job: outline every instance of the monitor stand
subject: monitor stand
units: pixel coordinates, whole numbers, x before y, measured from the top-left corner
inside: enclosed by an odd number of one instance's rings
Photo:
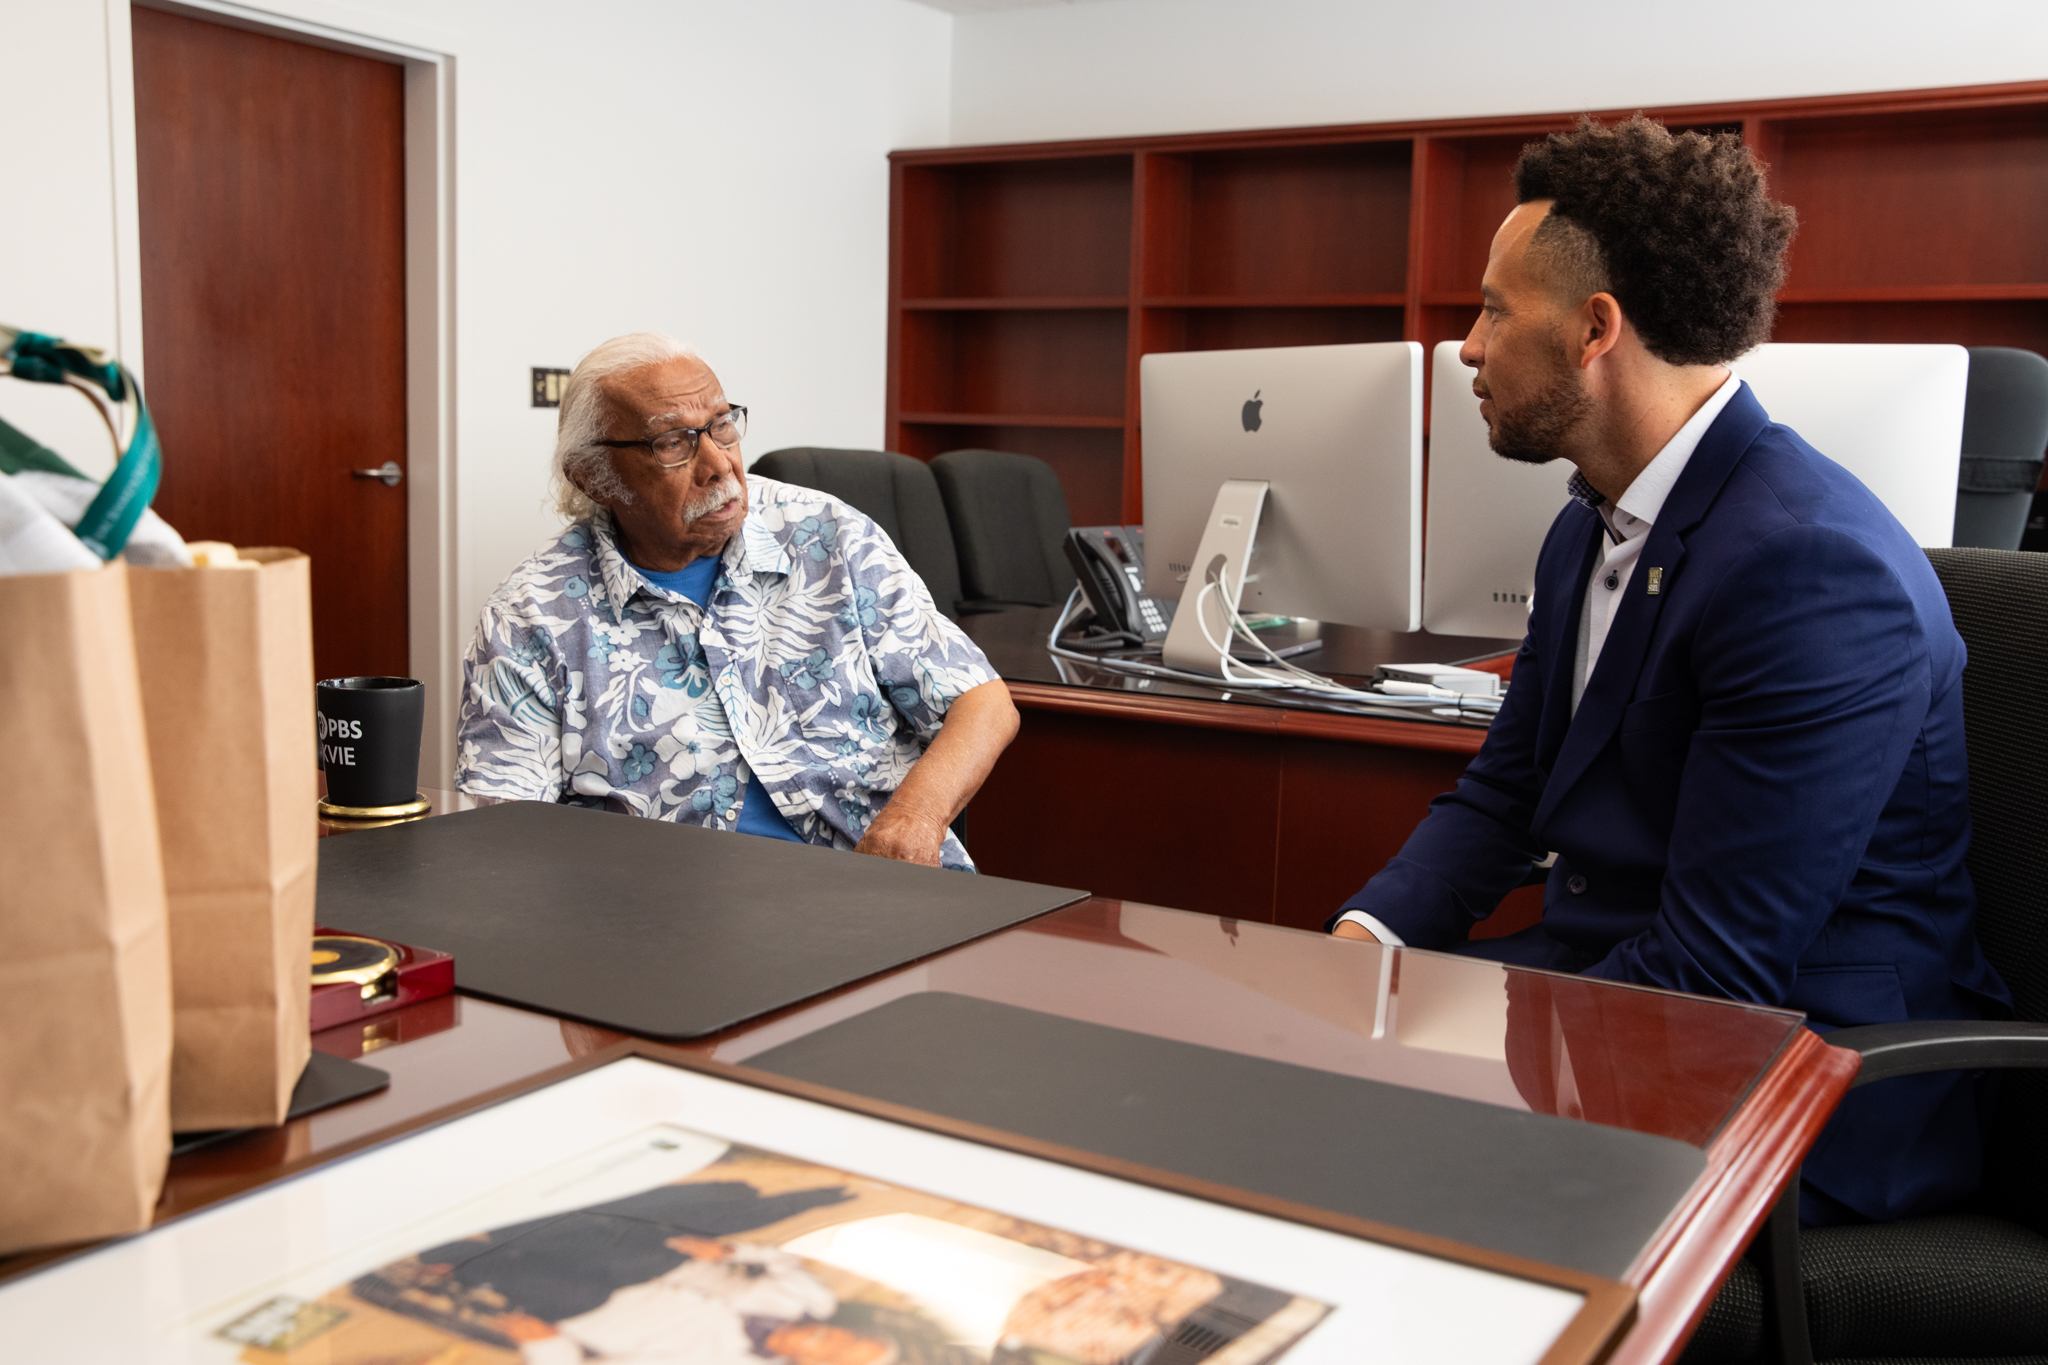
[[[1162,656],[1168,667],[1225,678],[1225,654],[1232,642],[1232,621],[1240,600],[1269,486],[1267,481],[1231,480],[1224,482],[1214,500],[1173,621],[1163,645]]]

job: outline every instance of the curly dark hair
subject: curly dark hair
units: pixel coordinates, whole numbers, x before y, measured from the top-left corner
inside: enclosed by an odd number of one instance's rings
[[[1768,198],[1764,169],[1736,134],[1673,133],[1639,113],[1609,128],[1583,117],[1575,129],[1526,146],[1514,170],[1518,202],[1552,199],[1551,212],[1531,240],[1560,289],[1575,290],[1574,303],[1602,290],[1613,294],[1652,354],[1672,365],[1724,364],[1768,339],[1775,315],[1774,297],[1785,278],[1784,256],[1798,225],[1793,208]]]

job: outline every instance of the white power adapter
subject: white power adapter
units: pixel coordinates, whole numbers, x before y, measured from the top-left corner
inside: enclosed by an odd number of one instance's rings
[[[1501,691],[1501,678],[1493,673],[1451,665],[1431,663],[1381,665],[1376,672],[1375,683],[1418,685],[1464,696],[1499,696]],[[1396,688],[1383,688],[1394,693]]]

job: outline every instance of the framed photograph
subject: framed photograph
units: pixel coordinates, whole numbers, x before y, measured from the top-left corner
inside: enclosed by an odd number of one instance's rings
[[[1633,1312],[1632,1291],[1606,1280],[1473,1250],[641,1044],[628,1043],[293,1168],[240,1194],[0,1285],[0,1337],[20,1359],[322,1365],[1259,1365],[1263,1362],[1456,1361],[1464,1365],[1580,1365],[1596,1360]]]

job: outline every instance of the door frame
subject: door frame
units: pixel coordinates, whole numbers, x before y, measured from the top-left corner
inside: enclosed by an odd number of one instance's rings
[[[139,5],[397,64],[403,69],[405,312],[407,359],[407,581],[409,670],[426,688],[419,780],[424,787],[452,788],[461,679],[460,555],[456,428],[455,200],[455,44],[446,33],[398,19],[376,18],[377,32],[358,27],[371,16],[324,0],[276,0],[295,12],[223,0],[133,0]],[[146,383],[142,343],[132,40],[128,0],[106,0],[108,33],[122,354]]]

